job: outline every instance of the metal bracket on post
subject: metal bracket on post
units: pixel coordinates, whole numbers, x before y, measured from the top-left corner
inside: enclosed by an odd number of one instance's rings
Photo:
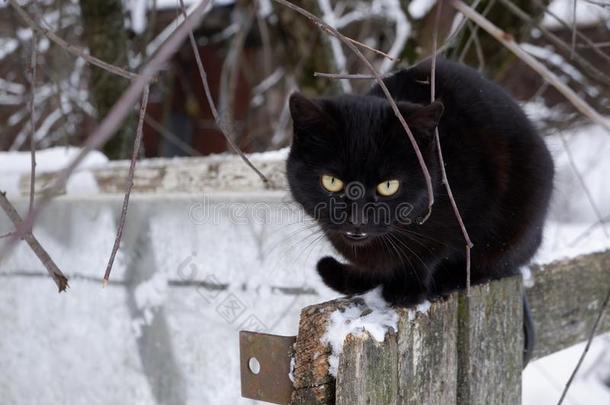
[[[293,346],[296,340],[296,336],[281,336],[245,331],[240,331],[240,357],[241,397],[283,405],[288,405],[291,400],[293,385],[289,377],[294,350]]]

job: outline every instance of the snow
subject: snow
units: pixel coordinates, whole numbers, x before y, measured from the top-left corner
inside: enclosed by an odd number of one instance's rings
[[[530,266],[524,266],[520,269],[521,271],[523,282],[523,284],[525,288],[530,288],[534,286],[535,284],[534,278],[530,268],[528,267]]]
[[[154,3],[148,0],[124,0],[124,4],[129,12],[131,19],[131,29],[137,34],[141,34],[145,31],[147,24],[147,13]],[[156,0],[156,9],[160,10],[167,9],[179,9],[180,5],[179,0]],[[233,4],[235,0],[213,0],[213,6],[225,6]],[[199,2],[201,0],[183,0],[184,6],[187,7],[191,6]],[[262,7],[270,7],[269,0],[262,2],[261,7],[262,10],[267,13],[271,10]]]
[[[4,59],[4,58],[12,53],[17,49],[18,45],[18,41],[14,39],[10,38],[0,38],[0,60]]]
[[[21,176],[30,172],[31,162],[30,151],[25,152],[0,152],[0,167],[2,171],[2,176],[0,176],[0,190],[7,192],[8,196],[19,196],[19,180]],[[86,170],[101,167],[109,161],[102,152],[94,151],[86,156],[66,185],[68,191],[83,193],[93,193],[97,191],[97,185],[91,173]],[[55,147],[36,152],[36,168],[37,174],[62,170],[79,153],[80,149],[73,147]]]
[[[602,7],[585,1],[576,1],[576,20],[579,26],[591,26],[597,24],[606,24],[610,18],[610,9],[606,7]],[[553,0],[550,4],[547,10],[549,11],[564,21],[571,26],[573,19],[573,10],[574,0]],[[541,23],[548,28],[560,28],[564,26],[548,13],[546,13]]]
[[[296,360],[294,356],[292,356],[290,362],[290,367],[288,376],[291,382],[294,383],[295,381],[294,373],[296,364]]]
[[[361,336],[366,333],[378,342],[383,342],[388,331],[398,331],[398,322],[399,316],[396,311],[383,299],[380,286],[364,294],[353,296],[356,300],[360,298],[362,303],[353,304],[343,309],[337,309],[330,315],[327,329],[322,338],[322,342],[330,345],[331,353],[328,359],[330,374],[336,377],[338,370],[340,358],[345,340],[349,335],[356,336]],[[413,321],[418,313],[427,314],[432,304],[427,300],[408,310],[408,320]]]
[[[409,309],[408,315],[408,319],[411,321],[415,320],[416,314],[419,313],[423,314],[427,314],[432,304],[431,302],[427,300],[419,304],[413,309]]]
[[[285,147],[277,150],[259,153],[254,153],[248,154],[248,157],[253,160],[260,162],[270,161],[283,160],[287,159],[289,151],[289,147]],[[227,154],[221,154],[219,155],[211,155],[221,159],[226,158]]]
[[[146,27],[146,20],[147,4],[150,3],[146,0],[130,0],[127,5],[131,18],[131,27],[133,31],[137,34],[143,33]],[[174,7],[179,3],[174,0]]]
[[[322,342],[328,344],[331,349],[331,354],[328,359],[329,363],[329,372],[336,377],[339,365],[339,361],[343,348],[344,341],[348,335],[361,336],[366,333],[378,342],[384,342],[385,336],[390,330],[397,331],[399,317],[395,310],[390,307],[381,296],[381,288],[379,287],[362,295],[354,296],[363,300],[363,304],[353,304],[342,310],[336,310],[330,315],[329,324],[325,333],[322,338]]]
[[[607,23],[610,17],[610,9],[607,7],[601,7],[586,1],[577,1],[576,18],[579,26],[587,26]],[[552,0],[548,8],[549,11],[570,25],[573,20],[573,8],[574,0]],[[409,3],[408,8],[409,14],[415,19],[420,19],[425,16],[436,3],[436,0],[414,0]],[[548,13],[545,13],[542,23],[545,27],[554,29],[563,27],[564,26]]]
[[[425,16],[436,3],[436,0],[414,0],[409,3],[408,8],[409,14],[415,19],[420,19]]]
[[[559,399],[562,391],[582,353],[586,343],[582,343],[553,354],[528,365],[523,373],[523,386],[522,405],[555,405]],[[610,390],[607,385],[608,381],[608,370],[610,370],[610,335],[604,335],[598,337],[594,340],[586,357],[569,390],[564,403],[568,405],[600,405],[610,403]]]

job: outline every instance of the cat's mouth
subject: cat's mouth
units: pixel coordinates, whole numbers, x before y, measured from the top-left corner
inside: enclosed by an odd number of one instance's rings
[[[360,232],[352,232],[348,231],[344,233],[344,237],[349,240],[352,241],[361,242],[369,238],[369,234],[368,233]]]

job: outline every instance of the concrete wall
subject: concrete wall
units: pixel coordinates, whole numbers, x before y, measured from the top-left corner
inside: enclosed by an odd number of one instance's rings
[[[101,194],[94,196],[63,196],[52,202],[37,222],[34,233],[70,280],[70,290],[60,295],[39,262],[23,242],[0,265],[0,399],[6,404],[228,404],[253,403],[240,398],[238,351],[238,331],[244,329],[296,335],[299,310],[305,305],[334,297],[314,273],[315,262],[329,249],[295,205],[291,203],[285,190],[262,191],[252,187],[249,191],[229,192],[214,190],[207,193],[161,192],[134,194],[131,201],[122,246],[107,288],[103,289],[101,281],[112,246],[122,199],[120,194]],[[0,231],[11,230],[7,219],[0,214]],[[22,212],[28,206],[24,198],[13,201]]]

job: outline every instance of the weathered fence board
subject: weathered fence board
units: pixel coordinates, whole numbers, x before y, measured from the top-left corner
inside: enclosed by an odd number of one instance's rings
[[[344,309],[350,304],[349,300],[341,299],[307,307],[302,312],[299,327],[299,333],[295,346],[295,367],[293,373],[294,377],[292,403],[297,404],[319,404],[334,403],[335,393],[335,386],[334,379],[329,372],[328,356],[330,355],[330,348],[321,341],[326,329],[330,315],[337,309]]]
[[[533,359],[545,356],[587,339],[601,306],[610,286],[610,251],[604,251],[540,266],[533,266],[534,285],[526,291],[532,311],[537,334],[537,345],[533,355]],[[598,334],[610,331],[610,309],[607,309],[604,319],[598,330]]]
[[[523,327],[522,284],[519,276],[471,288],[470,297],[463,293],[459,293],[458,326],[458,372],[457,387],[458,391],[457,404],[518,404],[521,399],[521,378],[523,351]]]
[[[366,405],[370,404],[387,405],[398,405],[398,350],[397,337],[395,333],[389,333],[383,342],[378,342],[367,336],[357,338],[351,335],[348,336],[345,342],[339,366],[336,385],[336,405]]]
[[[422,404],[515,404],[521,401],[521,379],[523,348],[523,289],[520,276],[473,287],[469,297],[463,291],[433,304],[427,312],[415,314],[413,309],[396,309],[399,314],[398,331],[387,334],[383,342],[378,342],[366,333],[347,337],[341,354],[336,382],[329,372],[330,347],[322,341],[333,311],[343,311],[351,305],[362,304],[360,298],[335,300],[305,308],[302,313],[296,347],[295,388],[291,404],[379,404],[383,405]],[[534,286],[526,290],[532,311],[538,338],[534,358],[538,358],[587,339],[610,285],[610,250],[532,268]],[[597,334],[610,331],[610,315],[598,328]]]
[[[399,352],[402,356],[398,359],[399,405],[417,405],[421,404],[440,405],[455,403],[457,394],[455,382],[457,378],[457,298],[454,294],[445,301],[440,302],[432,306],[427,313],[418,313],[414,316],[406,310],[400,310],[400,316],[398,338]],[[403,384],[404,381],[409,381],[409,384]]]

